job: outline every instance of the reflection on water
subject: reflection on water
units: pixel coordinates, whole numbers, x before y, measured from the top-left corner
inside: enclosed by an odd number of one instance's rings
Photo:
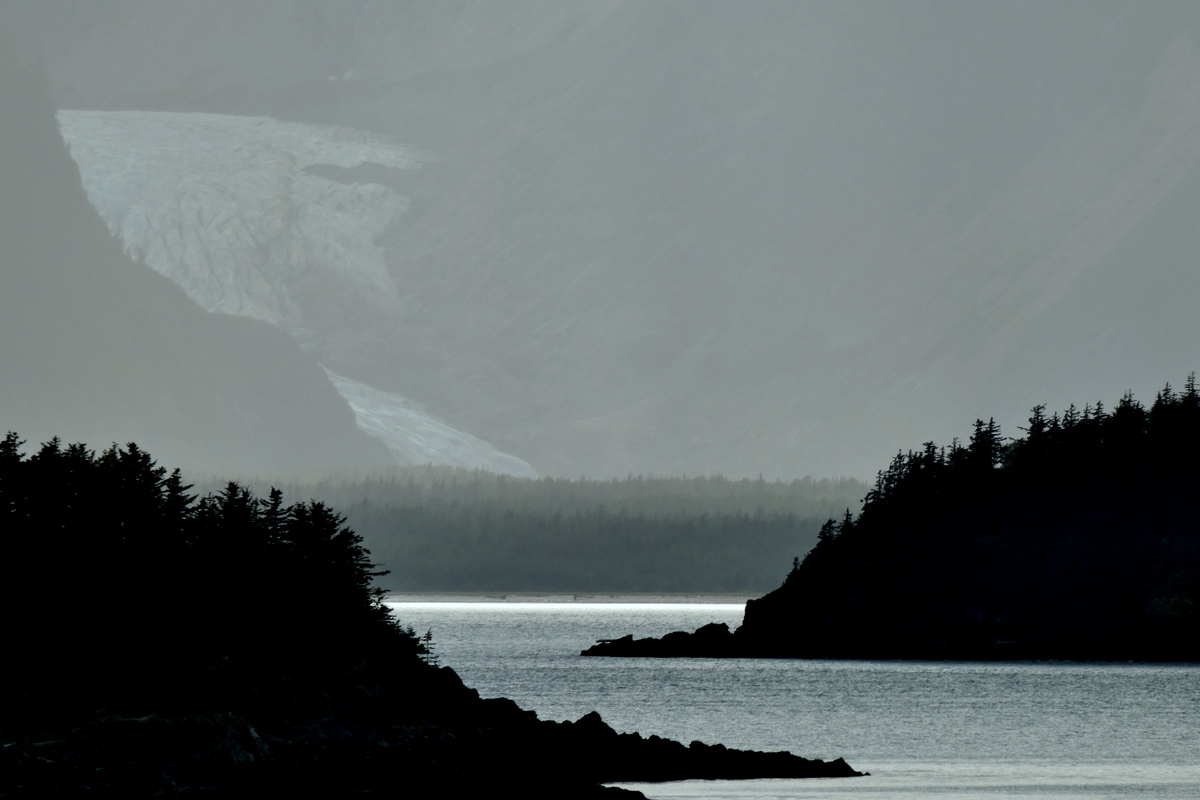
[[[422,631],[431,626],[441,659],[485,696],[506,696],[550,719],[576,719],[595,708],[615,729],[764,750],[785,749],[809,757],[845,757],[854,767],[872,772],[870,778],[810,781],[686,782],[637,786],[651,798],[960,798],[1200,798],[1200,665],[1099,664],[580,658],[578,652],[599,638],[655,635],[717,621],[739,624],[743,608],[740,604],[602,603],[413,603],[393,604],[402,621]]]
[[[1197,798],[1200,773],[1194,768],[1167,769],[1132,766],[1034,766],[1021,764],[985,765],[886,766],[867,778],[825,780],[691,781],[660,784],[631,783],[619,785],[640,790],[654,800],[772,800],[776,798],[792,800],[831,798],[838,800],[879,800],[886,798],[953,800],[990,800],[1021,798],[1025,800],[1094,800],[1114,798],[1136,798],[1178,800]]]

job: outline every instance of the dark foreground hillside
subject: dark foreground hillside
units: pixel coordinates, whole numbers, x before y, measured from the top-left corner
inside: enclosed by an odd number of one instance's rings
[[[764,754],[615,733],[594,712],[573,723],[544,722],[505,699],[482,699],[430,653],[428,640],[400,626],[379,602],[371,558],[337,514],[316,501],[285,506],[278,491],[261,500],[235,484],[199,500],[189,494],[177,471],[169,474],[134,444],[97,453],[52,441],[27,458],[15,433],[0,441],[0,601],[9,612],[4,633],[5,679],[0,688],[0,796],[321,796],[351,793],[485,796],[505,785],[525,797],[587,797],[622,793],[599,786],[605,781],[753,777],[847,776],[857,774],[843,762],[811,761],[784,753]]]
[[[898,454],[866,498],[861,516],[825,523],[817,545],[774,592],[748,603],[743,625],[733,634],[714,626],[659,641],[623,641],[592,649],[596,655],[755,655],[813,657],[1136,660],[1200,660],[1200,423],[1200,396],[1193,375],[1179,394],[1167,386],[1148,409],[1128,394],[1109,412],[1100,404],[1048,416],[1043,407],[1035,408],[1023,436],[1006,441],[994,423],[978,421],[967,445],[942,448],[928,442],[921,450]]]

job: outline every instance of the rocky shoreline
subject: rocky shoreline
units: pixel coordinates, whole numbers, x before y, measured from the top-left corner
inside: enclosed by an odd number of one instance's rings
[[[465,796],[506,784],[526,798],[642,797],[641,793],[600,785],[613,782],[652,782],[691,779],[850,777],[862,775],[840,759],[827,762],[802,758],[785,752],[741,751],[694,741],[688,745],[654,736],[615,732],[595,711],[574,722],[544,721],[507,699],[481,699],[447,667],[410,671],[405,682],[424,695],[424,701],[400,714],[390,707],[387,688],[368,680],[359,684],[364,691],[383,690],[375,710],[346,698],[321,712],[298,715],[256,711],[173,714],[168,710],[136,717],[105,712],[58,727],[36,727],[0,744],[0,795],[45,796],[87,794],[129,797],[210,795],[291,797],[351,793],[373,796],[405,787],[443,796]]]
[[[634,638],[631,634],[620,638],[599,640],[595,645],[581,651],[580,656],[635,657],[688,657],[709,658],[740,657],[744,655],[736,634],[731,631],[726,623],[709,623],[691,633],[680,631],[671,632],[661,637]]]

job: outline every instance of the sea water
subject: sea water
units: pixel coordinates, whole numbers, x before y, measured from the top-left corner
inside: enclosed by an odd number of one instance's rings
[[[742,659],[630,659],[579,657],[579,651],[602,638],[659,635],[716,621],[738,625],[745,607],[739,603],[689,602],[588,602],[564,598],[556,601],[431,602],[424,600],[391,603],[401,621],[423,632],[431,627],[437,656],[484,696],[504,696],[550,720],[576,719],[595,709],[614,729],[761,750],[787,750],[806,757],[842,758],[871,777],[849,779],[701,781],[621,785],[639,789],[651,798],[886,798],[957,800],[992,798],[1157,798],[1176,800],[1200,798],[1200,665],[1039,662],[990,663]]]

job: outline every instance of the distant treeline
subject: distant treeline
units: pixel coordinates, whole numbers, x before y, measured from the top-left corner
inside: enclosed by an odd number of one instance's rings
[[[553,478],[532,479],[452,467],[428,465],[341,472],[318,476],[228,476],[194,475],[190,477],[199,491],[220,490],[231,479],[261,494],[278,487],[288,499],[316,499],[343,509],[352,504],[367,502],[390,507],[413,507],[437,504],[482,506],[515,511],[563,512],[588,511],[601,507],[616,511],[659,515],[677,513],[692,515],[743,512],[777,513],[827,517],[831,508],[840,513],[847,505],[857,508],[869,486],[853,478],[797,479],[792,481],[714,477],[675,477],[635,476],[605,480]]]
[[[392,573],[380,584],[393,591],[699,592],[762,592],[778,584],[794,557],[803,555],[814,545],[822,519],[859,506],[867,487],[854,479],[773,481],[711,477],[685,478],[631,477],[620,480],[527,479],[445,467],[425,466],[305,479],[239,478],[240,483],[264,493],[275,486],[290,500],[316,499],[339,507],[377,560]],[[201,478],[198,487],[219,488],[220,479]]]
[[[456,506],[392,508],[359,505],[347,510],[375,557],[393,572],[386,578],[388,587],[406,591],[694,592],[761,592],[778,583],[792,557],[807,552],[815,542],[821,520],[777,513],[676,514],[659,516],[594,509],[566,514]]]
[[[814,548],[778,590],[748,605],[745,622],[736,635],[741,653],[808,656],[1137,659],[1200,660],[1200,394],[1193,374],[1180,393],[1167,386],[1148,409],[1127,393],[1110,412],[1100,404],[1051,415],[1036,406],[1022,436],[1007,440],[993,421],[978,421],[967,444],[933,445],[897,455],[866,497],[861,515],[825,523]]]

